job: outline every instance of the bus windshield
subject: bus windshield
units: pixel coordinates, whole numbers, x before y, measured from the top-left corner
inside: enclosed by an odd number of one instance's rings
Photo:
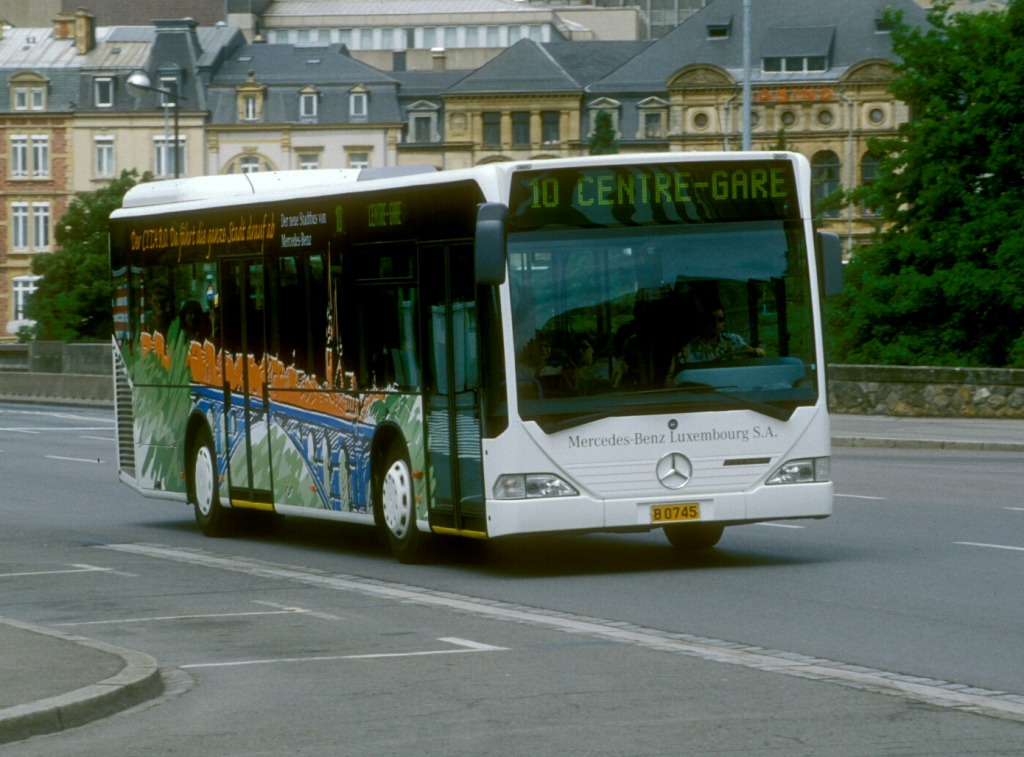
[[[516,384],[520,416],[551,432],[608,416],[748,408],[778,418],[788,418],[796,406],[813,404],[817,398],[817,365],[807,253],[799,220],[779,219],[610,228],[567,228],[517,232],[509,235],[509,278],[516,356]]]

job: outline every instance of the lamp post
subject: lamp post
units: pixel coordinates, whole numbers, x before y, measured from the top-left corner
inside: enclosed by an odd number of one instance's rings
[[[152,86],[149,76],[144,71],[136,71],[129,75],[126,82],[127,89],[130,95],[137,99],[150,92],[162,95],[166,98],[164,102],[165,124],[164,159],[166,169],[168,135],[167,130],[167,108],[173,106],[174,110],[173,128],[174,136],[173,150],[174,170],[174,178],[180,178],[180,168],[179,151],[180,147],[179,126],[179,101],[186,99],[176,90],[167,90]]]

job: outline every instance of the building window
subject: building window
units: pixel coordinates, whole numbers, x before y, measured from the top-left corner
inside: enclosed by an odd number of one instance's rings
[[[419,143],[427,143],[431,141],[432,135],[432,120],[430,116],[413,116],[412,121],[413,141]]]
[[[98,77],[94,79],[94,105],[99,108],[109,108],[113,106],[114,102],[114,80],[109,77]]]
[[[368,97],[366,92],[351,92],[349,96],[349,105],[351,118],[356,119],[366,119],[368,112]]]
[[[516,111],[511,114],[512,122],[512,145],[520,147],[530,146],[530,113],[525,111]]]
[[[873,108],[868,112],[868,117],[871,123],[875,125],[881,125],[886,119],[885,112],[880,108]]]
[[[94,138],[94,173],[96,177],[104,178],[113,177],[115,173],[114,148],[114,136],[99,136]]]
[[[501,114],[498,112],[485,112],[482,114],[483,126],[483,146],[490,148],[499,148],[501,145]]]
[[[247,95],[243,97],[243,116],[244,120],[251,121],[258,119],[258,114],[257,97],[254,95]]]
[[[840,187],[840,162],[838,156],[833,152],[826,150],[816,153],[812,158],[811,164],[812,170],[812,200],[815,207],[834,194]],[[825,210],[822,214],[826,217],[839,217],[839,208]]]
[[[161,94],[161,107],[176,107],[177,101],[180,94],[179,83],[179,79],[177,75],[160,75],[158,88],[169,94]]]
[[[766,57],[762,59],[762,70],[767,73],[794,72],[798,73],[827,71],[828,66],[827,56],[786,56],[784,57]]]
[[[258,156],[250,155],[240,157],[238,162],[239,172],[244,174],[260,172],[260,160]]]
[[[703,112],[699,112],[694,115],[693,121],[695,129],[702,130],[708,128],[710,121],[709,116]]]
[[[32,149],[32,176],[35,178],[48,178],[50,175],[50,162],[49,137],[45,135],[33,135],[31,139]]]
[[[785,126],[793,126],[797,121],[796,114],[792,111],[787,110],[781,114],[781,123]]]
[[[314,170],[319,168],[319,155],[315,153],[299,153],[299,170]]]
[[[26,309],[31,296],[38,290],[37,282],[43,277],[36,275],[25,275],[12,278],[13,288],[13,320],[20,321],[26,319]]]
[[[834,117],[832,111],[828,110],[821,110],[818,114],[818,120],[820,124],[824,126],[828,126],[833,123]]]
[[[876,180],[878,175],[879,161],[878,157],[870,153],[866,153],[861,160],[860,173],[860,182],[861,186],[871,186]],[[879,209],[869,206],[866,202],[861,202],[861,213],[865,216],[878,216]]]
[[[33,248],[38,251],[46,251],[50,250],[50,225],[51,215],[49,202],[32,203],[33,233]]]
[[[49,202],[30,203],[26,202],[12,202],[11,209],[12,249],[19,252],[38,251],[48,251],[50,247],[50,231],[51,211]]]
[[[645,112],[643,115],[643,136],[647,139],[658,139],[664,137],[664,133],[663,122],[664,122],[663,113],[659,112]]]
[[[543,111],[541,115],[542,143],[545,145],[556,145],[560,143],[560,113],[556,111]]]
[[[29,203],[25,202],[13,202],[11,206],[12,238],[12,248],[16,251],[27,251],[29,247]]]
[[[180,137],[175,151],[173,137],[168,139],[160,136],[154,138],[154,173],[160,177],[172,177],[182,172],[185,164],[185,137]]]
[[[347,159],[348,167],[353,168],[369,168],[370,156],[369,152],[363,151],[353,151],[347,153]]]
[[[730,35],[730,23],[713,23],[706,26],[707,34],[707,39],[711,40],[728,39]]]
[[[50,160],[49,135],[13,135],[10,138],[11,150],[10,174],[12,178],[50,178]]]
[[[14,88],[14,110],[21,111],[41,111],[45,109],[46,101],[46,88],[42,86],[18,86]]]
[[[10,137],[11,149],[11,177],[27,177],[29,174],[28,141],[28,137],[24,135],[13,135]]]
[[[316,92],[304,92],[300,94],[300,118],[306,120],[316,119],[318,112],[318,97]]]

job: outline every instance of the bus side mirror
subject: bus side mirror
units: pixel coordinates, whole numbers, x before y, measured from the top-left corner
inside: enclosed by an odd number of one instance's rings
[[[843,293],[843,278],[842,247],[839,235],[831,232],[818,231],[818,238],[819,268],[822,273],[823,293],[824,297],[830,297]]]
[[[509,209],[502,203],[482,203],[478,208],[475,243],[475,260],[476,282],[483,285],[499,285],[504,282],[506,269],[506,220]]]

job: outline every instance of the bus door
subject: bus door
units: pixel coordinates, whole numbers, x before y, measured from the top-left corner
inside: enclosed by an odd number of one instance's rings
[[[234,506],[269,510],[273,509],[271,460],[269,438],[269,416],[267,402],[265,335],[266,299],[264,285],[264,267],[261,258],[248,257],[222,260],[220,300],[222,328],[225,421],[227,439],[222,451],[229,458],[228,473],[229,496]]]
[[[477,315],[472,245],[465,243],[425,247],[420,250],[420,271],[423,301],[427,319],[426,338],[433,378],[427,386],[427,428],[433,487],[432,524],[436,527],[486,534],[482,473],[480,391],[477,344]]]

